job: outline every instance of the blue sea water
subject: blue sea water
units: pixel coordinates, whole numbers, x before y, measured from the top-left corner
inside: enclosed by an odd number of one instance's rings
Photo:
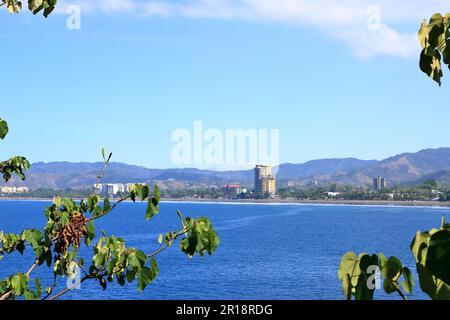
[[[341,286],[337,278],[337,272],[342,255],[349,251],[373,253],[383,252],[388,256],[394,255],[400,258],[404,264],[415,270],[415,264],[409,248],[412,239],[418,230],[427,230],[439,226],[442,215],[450,216],[450,209],[434,208],[373,206],[283,205],[195,203],[162,203],[160,214],[148,222],[144,218],[146,207],[143,203],[124,203],[108,217],[97,221],[97,231],[103,229],[108,234],[124,237],[129,245],[150,253],[158,248],[157,237],[161,233],[178,229],[179,221],[175,210],[180,209],[187,217],[210,217],[219,234],[222,242],[214,256],[187,258],[176,245],[157,257],[161,275],[143,293],[137,292],[137,284],[130,284],[123,288],[115,284],[103,292],[97,282],[85,282],[80,289],[67,294],[63,299],[239,299],[338,300],[343,299]],[[43,210],[50,203],[33,201],[0,201],[0,230],[7,232],[20,232],[23,228],[44,227],[45,221]],[[34,260],[30,252],[25,259],[18,255],[7,256],[0,263],[0,279],[18,271],[25,272]],[[39,275],[45,282],[44,286],[52,284],[52,271],[43,265],[32,275]],[[397,295],[387,296],[381,290],[376,292],[376,299],[398,299]],[[411,299],[427,299],[417,287]],[[66,281],[61,281],[58,289],[64,289]],[[81,253],[85,255],[93,250],[84,248]]]

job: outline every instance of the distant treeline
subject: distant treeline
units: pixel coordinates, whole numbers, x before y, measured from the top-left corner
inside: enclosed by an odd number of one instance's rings
[[[283,187],[278,189],[277,193],[277,197],[283,199],[314,200],[325,200],[329,199],[338,200],[380,200],[385,201],[389,200],[400,201],[450,201],[450,187],[446,186],[440,186],[433,180],[429,180],[413,187],[406,187],[396,186],[376,192],[372,190],[363,190],[352,186],[333,184],[327,186],[309,187]],[[193,187],[186,189],[165,189],[161,190],[161,197],[173,199],[209,199],[213,200],[228,199],[255,199],[254,195],[250,192],[246,194],[232,195],[228,194],[221,188],[216,187],[206,188],[198,188]],[[55,196],[74,198],[85,198],[92,194],[93,189],[73,189],[70,188],[62,190],[44,189],[31,190],[30,192],[21,194],[1,194],[0,197],[17,198],[36,198],[49,199]],[[119,198],[127,194],[118,194],[114,197]],[[251,186],[247,188],[251,191]]]
[[[3,194],[0,195],[1,197],[16,198],[32,198],[47,199],[51,199],[56,196],[72,198],[83,198],[87,197],[93,193],[93,189],[81,189],[83,190],[75,189],[69,189],[71,188],[63,190],[43,189],[31,190],[27,193],[23,193]]]
[[[280,188],[277,195],[282,199],[291,198],[302,200],[325,200],[329,199],[342,200],[375,200],[414,201],[450,201],[450,188],[447,186],[440,186],[432,179],[413,187],[394,186],[381,191],[365,190],[349,186],[333,184],[329,186],[325,186],[305,188]]]

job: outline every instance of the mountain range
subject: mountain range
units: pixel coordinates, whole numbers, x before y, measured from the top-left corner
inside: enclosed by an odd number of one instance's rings
[[[450,148],[440,148],[422,150],[416,153],[404,153],[380,161],[376,160],[362,160],[351,158],[315,160],[300,164],[294,164],[288,163],[280,165],[277,171],[277,179],[280,185],[289,181],[295,181],[300,184],[315,181],[321,184],[329,184],[333,183],[357,186],[362,185],[371,185],[374,177],[382,176],[388,179],[390,185],[414,185],[429,179],[433,179],[442,184],[450,185]],[[219,186],[229,183],[239,183],[250,186],[253,184],[253,170],[235,171],[217,171],[188,168],[184,169],[153,169],[121,163],[111,162],[103,179],[103,183],[129,183],[158,181],[164,186],[169,188],[204,187],[215,185]],[[27,174],[27,180],[23,182],[15,178],[7,185],[26,186],[32,189],[44,188],[57,190],[69,188],[79,189],[92,187],[103,165],[103,163],[39,162],[33,164]]]

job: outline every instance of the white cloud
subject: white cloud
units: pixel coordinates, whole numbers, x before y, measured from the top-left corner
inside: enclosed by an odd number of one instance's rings
[[[417,38],[417,30],[422,19],[429,17],[436,12],[447,12],[449,7],[439,0],[339,0],[95,0],[62,0],[58,12],[65,12],[66,5],[73,4],[80,6],[82,12],[89,14],[101,13],[106,14],[122,14],[126,13],[140,16],[177,17],[217,19],[231,19],[268,21],[291,24],[301,27],[313,27],[334,38],[345,42],[357,56],[364,58],[380,55],[398,56],[403,58],[416,57],[419,46]],[[398,31],[393,27],[408,24],[409,29],[406,33]],[[379,24],[374,28],[367,24],[376,21],[379,13]]]
[[[418,58],[418,52],[420,52],[420,45],[417,39],[416,33],[401,33],[394,30],[383,24],[382,24],[379,29],[373,30],[341,30],[335,33],[334,37],[343,41],[349,46],[358,57],[365,59],[380,55],[396,56],[403,58]]]

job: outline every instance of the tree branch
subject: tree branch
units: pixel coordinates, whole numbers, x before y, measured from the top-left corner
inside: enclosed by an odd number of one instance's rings
[[[37,259],[34,263],[25,274],[25,275],[29,277],[30,275],[35,269],[38,265],[39,261]],[[13,291],[11,290],[5,293],[0,297],[0,301],[4,301],[10,298],[11,296]]]
[[[151,258],[161,253],[162,252],[172,244],[166,243],[162,246],[156,251],[148,255],[147,254],[147,258]],[[176,239],[183,235],[184,235],[188,232],[185,227],[183,230],[176,234],[172,240],[173,241],[178,240]]]
[[[128,197],[122,198],[118,201],[108,210],[102,214],[88,219],[86,222],[87,223],[94,221],[107,215],[111,212],[121,203],[125,201],[130,199],[131,198],[130,194]]]
[[[104,176],[106,169],[109,163],[110,162],[105,160],[103,168],[99,176],[97,176],[97,180],[96,184],[94,188],[94,192],[93,195],[97,194],[96,193],[96,187],[98,187],[98,185],[99,185],[101,181]]]
[[[42,300],[46,300],[53,292],[53,291],[55,288],[57,284],[56,282],[57,278],[57,276],[58,275],[54,274],[53,286],[50,289],[48,293]]]
[[[71,291],[80,285],[80,284],[89,279],[93,279],[91,278],[93,277],[87,276],[85,277],[73,285],[69,287],[57,294],[48,299],[50,301],[55,300]]]
[[[90,275],[87,275],[79,281],[77,283],[55,295],[48,299],[48,300],[55,300],[68,293],[87,280],[91,279],[95,279],[99,277],[98,275],[94,276]],[[169,243],[166,243],[162,246],[156,251],[148,255],[147,256],[148,259],[153,257],[159,254],[169,247]],[[185,227],[184,229],[179,232],[175,234],[173,240],[175,240],[181,236],[186,234],[188,232]],[[46,300],[46,298],[48,298],[48,294],[47,296],[42,300]]]
[[[397,293],[401,296],[404,301],[408,301],[407,297],[405,296],[401,290],[397,287],[396,288]]]
[[[72,286],[67,288],[59,293],[49,298],[56,286],[56,278],[55,276],[53,286],[50,291],[42,300],[55,300],[76,288],[78,286],[82,283],[87,280],[97,278],[93,276],[88,274],[87,274],[86,270],[81,266],[79,262],[75,260],[78,266],[82,268],[86,276]],[[122,198],[118,201],[108,210],[98,216],[92,217],[86,220],[86,223],[96,220],[103,217],[107,215],[115,209],[118,205],[127,200],[131,199],[131,195],[126,196],[128,197]],[[171,245],[171,243],[165,243],[162,247],[153,253],[147,256],[147,258],[151,258],[155,256],[163,251]],[[97,178],[97,182],[96,187],[100,184],[102,178],[108,165],[109,161],[105,161],[103,169],[99,176]],[[11,290],[1,295],[0,300],[6,300],[10,298],[14,291]],[[34,264],[33,264],[26,273],[29,278],[29,276],[39,264],[39,260],[36,260]],[[182,235],[187,233],[186,227],[178,233],[177,232],[171,241],[172,242]],[[55,240],[52,239],[51,247],[54,243]],[[97,193],[95,188],[93,194],[94,195]],[[4,250],[2,247],[0,250]]]

